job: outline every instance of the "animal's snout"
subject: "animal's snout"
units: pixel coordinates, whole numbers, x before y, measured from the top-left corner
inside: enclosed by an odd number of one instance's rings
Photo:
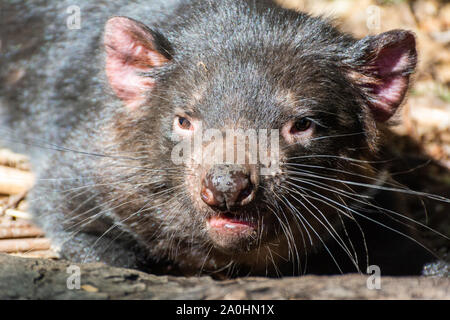
[[[252,179],[251,171],[242,166],[228,165],[218,165],[211,168],[207,173],[202,182],[201,197],[204,202],[210,206],[229,211],[233,208],[248,205],[255,197],[257,185],[255,179]]]

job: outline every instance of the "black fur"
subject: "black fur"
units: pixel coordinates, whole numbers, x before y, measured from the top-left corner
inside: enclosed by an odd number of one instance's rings
[[[194,92],[201,90],[201,98],[189,111],[190,115],[201,118],[205,127],[222,128],[229,123],[239,123],[242,128],[280,128],[285,122],[305,113],[317,122],[317,137],[339,135],[343,137],[319,140],[310,147],[281,145],[287,156],[332,155],[365,160],[373,160],[378,131],[370,109],[369,87],[363,87],[346,74],[349,69],[359,70],[360,64],[364,65],[371,41],[359,41],[339,31],[323,19],[281,8],[269,1],[163,1],[115,1],[100,4],[81,2],[81,30],[67,30],[65,9],[73,2],[62,1],[48,5],[49,1],[4,3],[1,36],[3,43],[0,65],[0,123],[5,141],[22,141],[11,146],[29,153],[39,180],[30,195],[31,211],[65,257],[75,261],[99,260],[110,264],[154,271],[190,274],[223,270],[232,274],[277,274],[277,267],[284,275],[301,272],[292,260],[253,264],[255,257],[244,254],[230,256],[212,247],[204,227],[204,214],[196,208],[186,188],[169,193],[163,192],[184,184],[189,173],[185,167],[171,164],[170,153],[174,143],[171,139],[171,129],[176,108],[188,106]],[[130,17],[147,25],[156,36],[157,49],[172,61],[144,75],[156,79],[156,84],[138,115],[128,112],[109,87],[104,75],[104,54],[101,34],[107,20],[112,15]],[[424,249],[387,230],[388,236],[379,237],[383,228],[359,219],[366,234],[371,263],[382,265],[383,273],[399,274],[419,273],[422,264],[430,258]],[[307,272],[334,273],[338,270],[318,237],[313,234],[314,244],[299,255],[303,263],[306,250],[310,252]],[[254,210],[266,210],[264,200],[274,201],[273,191],[284,194],[278,185],[285,183],[285,176],[261,181],[267,192],[261,191]],[[348,258],[319,224],[317,229],[334,253],[342,271],[356,271]],[[360,168],[329,158],[316,158],[298,163],[351,169],[369,175],[370,168]],[[354,229],[353,243],[359,253],[361,271],[365,271],[365,248],[357,226],[347,221],[349,234]],[[318,202],[317,206],[325,211],[336,226],[336,211]],[[274,220],[273,234],[266,236],[273,241],[282,231]],[[295,234],[299,251],[304,249],[299,232]],[[283,101],[287,91],[293,92],[294,101]],[[403,72],[408,75],[413,72],[415,61]],[[231,269],[225,268],[231,259],[237,262]],[[387,223],[382,214],[375,218]]]

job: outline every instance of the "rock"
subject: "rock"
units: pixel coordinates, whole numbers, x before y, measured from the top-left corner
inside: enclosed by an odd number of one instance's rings
[[[194,299],[450,299],[450,278],[412,277],[381,277],[381,290],[368,290],[367,285],[368,276],[355,274],[336,276],[316,276],[290,277],[279,279],[257,278],[242,278],[223,281],[217,281],[207,277],[188,277],[158,276],[128,269],[110,267],[102,264],[84,264],[74,265],[67,261],[42,259],[23,258],[0,254],[0,299],[185,299],[189,300]],[[78,283],[72,281],[73,270],[80,270],[80,281],[75,289],[67,288]]]

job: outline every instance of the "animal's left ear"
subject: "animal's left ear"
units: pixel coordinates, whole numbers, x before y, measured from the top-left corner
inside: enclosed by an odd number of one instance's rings
[[[403,30],[393,30],[374,36],[368,36],[356,42],[351,49],[351,56],[348,62],[349,69],[347,73],[353,83],[360,87],[365,97],[369,107],[376,121],[382,122],[386,121],[394,114],[404,98],[408,89],[411,75],[414,71],[417,63],[417,56],[415,38],[414,33]]]

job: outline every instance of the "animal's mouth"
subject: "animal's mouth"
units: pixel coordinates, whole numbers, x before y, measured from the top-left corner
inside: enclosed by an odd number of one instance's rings
[[[250,229],[256,229],[257,227],[255,221],[245,218],[241,216],[237,216],[229,212],[224,212],[226,213],[221,213],[213,216],[208,219],[208,226],[217,230],[221,232],[228,233],[239,234],[244,232],[244,233]]]
[[[257,241],[258,227],[257,220],[247,215],[237,215],[230,212],[217,213],[207,218],[206,223],[208,233],[216,248],[217,248],[228,253],[237,253],[249,251],[253,248]]]

